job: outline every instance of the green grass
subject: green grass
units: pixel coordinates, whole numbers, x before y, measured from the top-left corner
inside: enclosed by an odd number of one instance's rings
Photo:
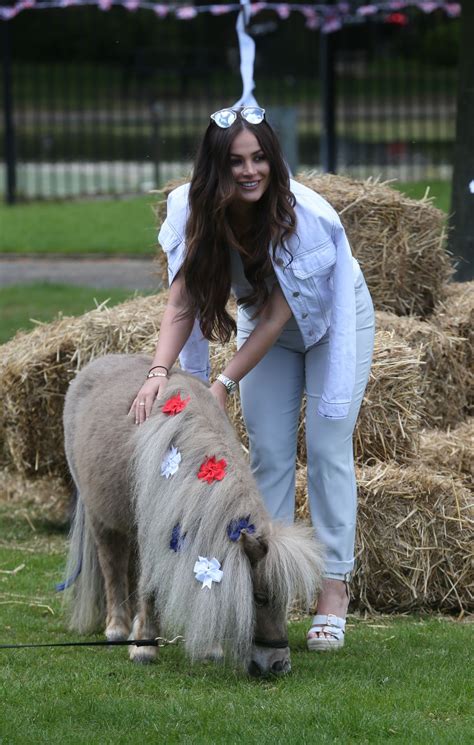
[[[308,622],[290,624],[293,672],[283,679],[251,680],[229,668],[205,664],[190,665],[181,648],[164,648],[157,663],[143,668],[129,663],[125,649],[98,649],[0,650],[0,687],[2,691],[1,745],[46,744],[122,745],[150,743],[230,744],[319,743],[466,743],[472,740],[472,705],[469,658],[472,653],[472,627],[452,620],[380,617],[366,622],[351,617],[345,649],[335,654],[308,654],[303,643]],[[30,525],[25,518],[25,506],[0,503],[0,643],[51,642],[81,638],[69,632],[54,585],[62,575],[65,533],[33,515]],[[3,573],[21,566],[15,575]]]
[[[74,254],[79,253],[104,254],[135,254],[152,255],[156,249],[156,228],[151,206],[155,200],[149,196],[125,200],[103,200],[57,203],[41,203],[21,204],[11,207],[0,205],[0,253]],[[414,198],[421,198],[429,185],[437,206],[448,214],[450,207],[451,183],[444,181],[393,183],[393,187],[405,192]]]
[[[0,205],[0,252],[12,253],[71,254],[79,253],[106,254],[137,254],[152,255],[156,249],[156,232],[155,219],[151,207],[157,200],[152,195],[124,200],[99,200],[68,202],[51,202],[20,204],[13,206]]]
[[[451,195],[452,187],[451,182],[438,180],[434,180],[429,182],[393,182],[392,187],[406,194],[413,199],[421,199],[425,193],[428,186],[429,188],[429,195],[434,197],[434,205],[449,215],[451,207]]]
[[[133,295],[131,291],[123,289],[98,289],[60,284],[34,283],[35,284],[15,285],[2,288],[0,294],[0,344],[4,343],[10,339],[17,330],[31,330],[35,325],[32,319],[43,322],[49,322],[60,313],[64,315],[79,315],[95,308],[97,304],[109,299],[109,306],[122,302]]]

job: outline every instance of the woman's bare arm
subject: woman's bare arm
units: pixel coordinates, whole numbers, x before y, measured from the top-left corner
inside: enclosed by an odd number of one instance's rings
[[[168,370],[172,367],[190,335],[194,324],[194,318],[180,317],[188,306],[188,300],[182,276],[178,273],[171,286],[168,300],[161,323],[158,343],[151,367],[162,366]],[[140,389],[131,406],[129,414],[134,414],[136,423],[141,424],[147,419],[151,412],[154,400],[166,388],[167,377],[154,377],[146,380]],[[158,368],[155,372],[165,372]]]
[[[292,312],[279,285],[277,283],[273,288],[267,301],[259,316],[257,325],[242,346],[226,366],[222,373],[234,381],[239,382],[257,364],[276,341],[286,323],[290,319]],[[226,390],[222,384],[217,381],[212,385],[211,390],[221,404],[225,406]]]

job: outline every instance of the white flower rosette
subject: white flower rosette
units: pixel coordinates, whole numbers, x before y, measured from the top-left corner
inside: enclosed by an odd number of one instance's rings
[[[161,475],[168,479],[178,471],[182,458],[180,451],[175,447],[172,444],[165,454],[161,466]]]
[[[196,576],[196,580],[202,583],[202,589],[207,588],[211,590],[212,582],[220,583],[224,572],[220,568],[221,564],[214,556],[211,560],[206,557],[199,556],[194,566],[194,572]]]

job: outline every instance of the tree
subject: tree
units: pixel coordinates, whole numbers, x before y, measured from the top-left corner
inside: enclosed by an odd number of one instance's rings
[[[456,139],[454,158],[453,184],[449,249],[459,260],[455,280],[466,281],[474,279],[474,42],[474,0],[461,0],[461,20],[460,59],[458,87]]]

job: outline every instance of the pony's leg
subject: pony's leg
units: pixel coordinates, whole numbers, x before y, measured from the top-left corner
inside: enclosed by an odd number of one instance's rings
[[[131,637],[133,639],[155,639],[158,633],[158,627],[156,620],[153,595],[140,595],[137,612],[133,622]],[[158,650],[156,646],[141,646],[131,645],[129,648],[129,656],[132,661],[142,663],[149,663],[155,660]]]
[[[107,612],[105,633],[108,640],[126,640],[129,635],[131,624],[131,616],[129,604],[129,571],[130,545],[127,537],[123,534],[94,525],[94,529],[99,561],[104,580]]]

